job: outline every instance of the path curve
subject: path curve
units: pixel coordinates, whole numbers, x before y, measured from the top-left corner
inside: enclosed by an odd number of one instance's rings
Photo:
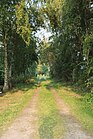
[[[55,89],[51,89],[51,90],[53,94],[58,107],[59,111],[63,118],[65,125],[64,124],[66,131],[64,137],[61,138],[64,139],[93,139],[93,137],[89,135],[82,130],[80,125],[77,121],[71,114],[69,106],[68,107],[60,97],[56,91]]]
[[[38,139],[38,122],[37,124],[38,118],[38,107],[37,109],[38,103],[38,88],[37,90],[36,88],[35,93],[29,104],[29,106],[25,109],[24,110],[21,114],[14,122],[7,130],[0,138],[1,139]]]

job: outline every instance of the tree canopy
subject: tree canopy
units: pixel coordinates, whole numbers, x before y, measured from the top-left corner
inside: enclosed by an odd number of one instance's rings
[[[15,76],[24,75],[28,72],[30,67],[33,67],[39,59],[42,63],[46,63],[50,68],[50,72],[53,77],[61,79],[68,81],[82,83],[90,89],[92,89],[93,85],[93,4],[92,0],[89,1],[87,0],[38,0],[40,1],[34,0],[1,0],[0,3],[0,62],[1,60],[0,71],[4,71],[4,89],[7,90],[11,84],[12,80]],[[36,32],[41,28],[45,28],[53,34],[48,42],[45,38],[41,43],[36,37]],[[41,56],[38,56],[38,49],[40,50],[39,55]]]

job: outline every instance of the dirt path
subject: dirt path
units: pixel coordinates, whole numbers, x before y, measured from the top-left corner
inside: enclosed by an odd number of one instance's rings
[[[24,110],[21,114],[13,123],[7,130],[0,138],[1,139],[39,139],[39,127],[38,123],[39,119],[38,112],[38,92],[41,90],[37,89],[36,89],[33,97],[27,108],[25,109]],[[51,91],[53,94],[61,116],[64,121],[64,127],[66,130],[64,135],[65,136],[59,139],[93,139],[93,137],[92,137],[86,133],[86,132],[82,130],[80,125],[71,114],[69,106],[68,107],[60,97],[56,91],[55,89],[51,89]],[[46,137],[42,139],[54,139],[52,138],[46,138]]]
[[[31,101],[28,106],[22,113],[14,122],[8,129],[4,134],[4,135],[0,137],[0,139],[38,139],[38,107],[37,109],[38,103],[38,90],[39,89],[35,90],[35,93]]]
[[[57,90],[52,89],[51,91],[53,92],[54,96],[55,99],[60,113],[62,115],[65,125],[66,132],[65,133],[64,137],[61,139],[65,138],[63,139],[93,139],[93,136],[92,138],[89,134],[88,136],[86,132],[85,134],[85,131],[82,130],[80,125],[73,117],[70,112],[70,109],[59,96],[56,91]]]

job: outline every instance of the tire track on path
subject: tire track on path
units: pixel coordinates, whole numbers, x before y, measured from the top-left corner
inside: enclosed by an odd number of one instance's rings
[[[81,127],[80,123],[77,122],[77,121],[71,114],[69,106],[68,107],[60,97],[56,91],[55,89],[51,89],[52,92],[56,101],[58,108],[59,111],[61,116],[63,117],[64,123],[65,132],[64,137],[61,138],[64,139],[93,139],[93,137],[89,135],[84,131],[81,129]]]
[[[15,120],[12,124],[0,138],[1,139],[38,139],[38,93],[39,89],[37,89],[36,88],[35,93],[32,99],[31,98],[31,102],[28,105],[28,107],[24,109],[20,116],[17,118]]]

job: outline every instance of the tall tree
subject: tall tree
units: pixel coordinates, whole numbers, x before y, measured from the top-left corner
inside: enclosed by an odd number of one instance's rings
[[[8,47],[10,42],[11,36],[10,34],[12,33],[13,25],[13,23],[15,19],[14,13],[15,13],[14,7],[17,1],[11,1],[13,0],[9,1],[11,0],[5,1],[7,0],[3,1],[1,0],[0,3],[0,25],[1,37],[2,35],[1,40],[2,44],[3,42],[4,50],[4,91],[8,90],[9,88],[9,84],[8,71],[9,73],[8,69],[8,65],[9,67],[8,62]]]
[[[11,86],[11,82],[12,74],[13,73],[17,70],[16,72],[19,74],[20,72],[20,69],[18,69],[18,64],[16,69],[15,65],[15,60],[20,57],[21,56],[17,54],[19,50],[21,52],[19,52],[24,60],[19,60],[23,70],[21,72],[25,72],[26,68],[28,68],[28,64],[30,67],[30,64],[34,63],[37,59],[36,50],[35,52],[36,46],[36,42],[34,38],[33,40],[33,37],[38,28],[42,25],[43,25],[43,20],[40,14],[39,13],[39,9],[37,6],[37,1],[15,0],[1,0],[0,3],[0,42],[1,40],[3,47],[4,45],[4,87],[4,91],[8,90]],[[15,54],[14,49],[16,49],[17,50]],[[27,47],[27,46],[32,46],[28,48]],[[16,57],[16,55],[20,56],[18,57]],[[23,64],[24,62],[25,60],[25,64]],[[20,48],[17,47],[19,46]],[[15,66],[15,70],[14,68]],[[14,71],[12,71],[13,69]],[[29,59],[26,59],[27,58]]]
[[[92,45],[93,32],[92,28],[93,24],[93,19],[92,15],[93,11],[92,1],[85,0],[75,0],[77,1],[71,0],[65,0],[57,1],[57,2],[61,2],[61,5],[57,7],[57,4],[58,3],[54,4],[56,0],[51,1],[53,2],[49,1],[45,2],[47,3],[45,7],[45,12],[48,17],[49,21],[50,19],[50,24],[53,29],[51,29],[55,32],[57,32],[56,35],[53,40],[51,47],[53,47],[53,51],[52,52],[55,56],[55,60],[52,64],[54,65],[52,69],[51,69],[54,74],[54,76],[58,77],[63,78],[66,80],[71,80],[76,81],[81,80],[85,82],[86,78],[87,78],[86,73],[88,76],[88,74],[90,70],[90,75],[92,72]],[[54,23],[54,21],[53,14],[51,13],[55,13],[56,16],[59,13]],[[60,12],[56,12],[56,8],[58,8]],[[57,23],[59,24],[55,24],[55,22]],[[59,23],[60,20],[60,25]],[[87,72],[86,70],[87,68]]]

